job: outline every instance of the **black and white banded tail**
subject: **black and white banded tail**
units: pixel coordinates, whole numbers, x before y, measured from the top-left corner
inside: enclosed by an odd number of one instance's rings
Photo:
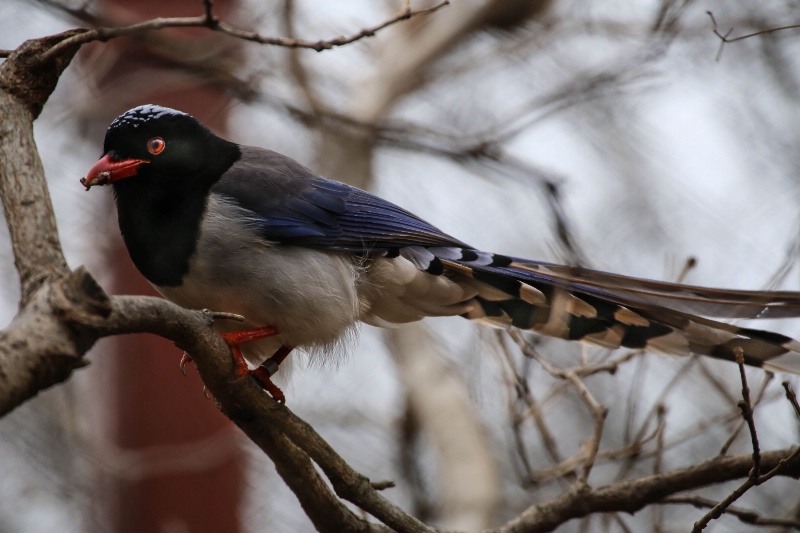
[[[429,274],[446,276],[457,283],[471,286],[476,294],[467,302],[467,311],[461,316],[501,327],[513,327],[563,339],[580,341],[608,348],[646,349],[674,355],[699,354],[735,362],[737,350],[741,350],[746,364],[772,371],[800,373],[800,342],[781,334],[733,325],[708,318],[775,318],[800,316],[800,292],[780,291],[740,291],[706,288],[621,276],[598,271],[532,261],[456,247],[409,247],[399,250],[401,255]]]

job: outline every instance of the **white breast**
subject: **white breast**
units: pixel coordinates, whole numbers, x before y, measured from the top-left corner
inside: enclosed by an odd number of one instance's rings
[[[243,355],[254,364],[258,364],[271,355],[282,345],[330,352],[357,322],[363,305],[358,296],[362,270],[354,258],[341,254],[326,253],[301,247],[273,245],[264,241],[258,234],[258,221],[248,217],[247,211],[216,195],[211,195],[196,250],[190,261],[190,270],[180,287],[155,287],[164,297],[184,307],[196,309],[203,308],[240,314],[246,318],[244,323],[226,320],[216,322],[215,328],[222,331],[256,328],[269,325],[278,328],[279,336],[243,345]]]

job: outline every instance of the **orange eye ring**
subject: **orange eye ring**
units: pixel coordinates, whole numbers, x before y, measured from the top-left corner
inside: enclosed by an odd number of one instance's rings
[[[155,137],[148,140],[147,144],[147,148],[148,152],[154,155],[158,155],[165,149],[166,145],[165,141],[160,137]]]

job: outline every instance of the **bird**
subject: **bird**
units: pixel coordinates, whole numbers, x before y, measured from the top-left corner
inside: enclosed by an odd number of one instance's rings
[[[291,158],[268,149],[238,144],[219,137],[188,113],[150,103],[125,111],[107,127],[102,156],[81,181],[86,188],[110,184],[114,194],[120,231],[134,266],[163,297],[183,307],[228,312],[244,317],[241,322],[215,320],[214,327],[231,348],[236,375],[251,376],[281,404],[286,396],[270,379],[294,348],[329,355],[363,323],[384,327],[434,316],[459,316],[502,328],[513,328],[609,348],[641,349],[678,355],[697,354],[735,362],[738,355],[748,365],[778,372],[800,373],[800,342],[779,333],[734,325],[718,319],[794,317],[800,315],[800,292],[727,290],[645,279],[481,251],[451,236],[412,213],[369,192],[320,176]]]

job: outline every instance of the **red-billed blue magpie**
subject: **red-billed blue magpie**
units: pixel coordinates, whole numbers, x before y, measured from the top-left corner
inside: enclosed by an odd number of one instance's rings
[[[215,324],[230,345],[240,374],[249,372],[245,359],[256,367],[255,376],[279,400],[283,395],[268,379],[292,348],[329,351],[360,322],[377,325],[411,322],[427,316],[461,316],[502,327],[514,327],[546,335],[608,347],[640,348],[675,354],[696,353],[733,361],[740,350],[747,364],[777,371],[800,372],[800,343],[781,334],[740,327],[706,318],[774,318],[800,315],[800,293],[711,289],[641,279],[482,252],[448,235],[408,211],[360,189],[320,177],[292,159],[267,149],[235,144],[217,136],[188,114],[157,105],[143,105],[125,112],[108,126],[103,155],[81,182],[86,186],[112,184],[121,232],[135,266],[162,295],[182,306],[237,313],[245,317],[244,323],[222,321]]]

